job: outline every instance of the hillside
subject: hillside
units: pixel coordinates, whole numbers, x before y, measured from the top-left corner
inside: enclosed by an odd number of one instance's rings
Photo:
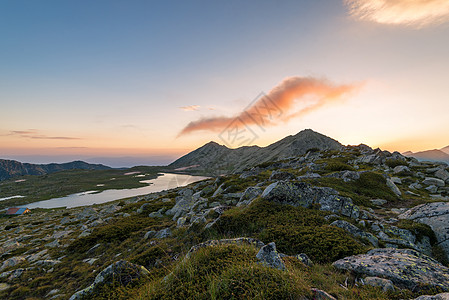
[[[76,169],[85,170],[104,170],[111,168],[100,164],[91,164],[81,161],[75,161],[66,163],[58,164],[54,163],[48,164],[37,164],[23,163],[13,160],[8,160],[0,159],[0,181],[11,178],[26,175],[43,175],[66,170],[72,170]]]
[[[436,149],[432,150],[428,150],[414,153],[409,151],[403,154],[409,157],[413,157],[419,160],[434,161],[436,161],[449,162],[449,156],[446,152],[442,151],[444,148],[442,150],[438,150]]]
[[[9,299],[191,299],[414,299],[421,295],[449,292],[449,202],[449,169],[446,164],[426,162],[362,145],[342,147],[338,150],[306,151],[312,143],[297,151],[308,152],[277,161],[267,162],[238,173],[205,180],[188,186],[99,205],[71,209],[33,210],[31,214],[10,218],[0,218],[0,230],[5,233],[0,236],[0,299]],[[196,152],[194,156],[218,154],[211,161],[218,159],[230,149],[211,143]],[[273,149],[300,149],[293,136]]]
[[[227,174],[241,171],[245,169],[265,162],[278,160],[296,156],[306,154],[308,150],[337,150],[342,148],[342,145],[337,141],[310,129],[306,129],[293,136],[289,136],[278,141],[266,147],[261,147],[255,146],[232,149],[214,142],[210,142],[173,162],[168,166],[178,169],[187,169],[191,173],[196,173],[206,175],[214,175]]]

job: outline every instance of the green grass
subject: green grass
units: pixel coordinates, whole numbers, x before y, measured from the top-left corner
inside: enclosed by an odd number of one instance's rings
[[[340,195],[350,197],[356,205],[361,205],[369,207],[372,205],[368,199],[379,198],[391,201],[396,201],[397,197],[386,184],[386,179],[380,174],[373,172],[365,172],[360,174],[360,178],[350,182],[345,182],[341,179],[336,178],[324,177],[315,180],[311,180],[311,183],[315,185],[330,187],[335,189],[340,192]]]
[[[98,243],[113,244],[125,240],[133,235],[142,235],[141,230],[148,228],[163,228],[172,225],[172,221],[167,220],[167,218],[161,219],[150,218],[144,215],[136,215],[134,216],[126,217],[99,227],[95,229],[91,235],[77,239],[69,246],[67,250],[72,253],[83,253],[85,252]]]
[[[250,246],[224,245],[203,248],[194,253],[190,259],[180,262],[173,268],[173,272],[163,279],[156,279],[138,288],[133,297],[137,299],[315,299],[311,287],[324,290],[338,299],[358,300],[363,299],[402,299],[417,296],[407,290],[398,290],[386,293],[375,287],[356,285],[354,276],[349,273],[338,271],[328,264],[315,264],[311,267],[307,267],[293,257],[287,257],[283,259],[287,269],[282,271],[258,264],[256,257],[257,249]]]
[[[227,245],[218,247],[207,247],[199,250],[189,259],[180,263],[167,278],[167,280],[158,281],[142,290],[140,299],[297,299],[301,296],[312,296],[307,285],[288,273],[258,264],[256,257],[257,250],[250,246]]]
[[[310,256],[312,260],[323,262],[330,262],[349,255],[361,253],[366,250],[365,246],[355,240],[343,230],[329,225],[323,217],[325,213],[315,210],[278,204],[258,199],[245,209],[234,208],[225,212],[211,229],[205,233],[210,238],[230,237],[247,236],[259,238],[266,243],[275,242],[279,251],[289,255],[293,255],[301,253],[305,253]]]
[[[160,167],[136,167],[124,170],[113,169],[107,170],[73,170],[57,172],[45,175],[32,175],[24,176],[0,182],[0,198],[8,197],[18,195],[24,196],[24,198],[17,198],[0,201],[0,209],[12,206],[24,205],[28,203],[55,198],[90,190],[102,191],[109,189],[123,189],[143,187],[148,184],[140,183],[141,180],[153,179],[157,177]],[[139,172],[150,175],[144,177],[135,177],[132,175],[123,175],[128,172]],[[14,182],[19,179],[27,180],[23,182]],[[104,184],[104,186],[97,186],[97,184]]]

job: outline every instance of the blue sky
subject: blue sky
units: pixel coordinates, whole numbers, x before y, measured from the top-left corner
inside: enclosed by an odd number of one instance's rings
[[[449,126],[447,92],[449,61],[448,24],[445,20],[420,26],[405,24],[385,24],[377,20],[361,20],[349,14],[349,4],[339,1],[323,0],[309,1],[13,1],[0,2],[0,102],[3,112],[0,122],[0,156],[45,155],[82,157],[87,156],[144,156],[166,154],[176,156],[217,138],[219,132],[204,130],[176,137],[189,122],[219,116],[231,117],[237,115],[261,92],[268,92],[289,76],[323,78],[335,84],[363,84],[363,88],[340,103],[319,110],[302,117],[275,125],[258,134],[259,138],[255,143],[263,146],[306,128],[311,128],[338,139],[343,143],[363,143],[401,151],[443,147],[449,144],[446,130]],[[180,107],[196,106],[196,110],[186,111]]]

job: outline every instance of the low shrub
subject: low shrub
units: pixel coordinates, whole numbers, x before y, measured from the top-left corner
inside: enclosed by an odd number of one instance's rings
[[[275,242],[279,251],[286,254],[292,255],[300,253],[305,253],[310,256],[312,260],[323,262],[330,262],[348,255],[363,253],[367,249],[342,230],[328,225],[321,211],[286,205],[278,204],[262,200],[256,200],[248,207],[244,209],[235,208],[225,212],[210,230],[206,232],[209,238],[248,236],[255,237],[261,239],[264,243]]]
[[[326,164],[325,170],[332,171],[343,171],[347,170],[354,171],[355,169],[351,166],[345,163],[344,163],[337,161],[333,161],[335,162],[330,162]]]
[[[122,218],[118,221],[110,223],[95,229],[91,235],[77,239],[68,247],[68,252],[74,252],[83,253],[85,252],[98,243],[103,243],[120,242],[125,240],[133,234],[135,234],[141,230],[153,225],[154,226],[164,226],[164,223],[159,220],[139,215]]]
[[[142,298],[149,299],[294,299],[303,296],[312,296],[305,282],[300,281],[287,272],[260,265],[256,258],[257,250],[250,246],[225,245],[225,246],[207,247],[199,250],[189,259],[179,264],[169,276],[150,287]]]
[[[385,162],[385,163],[388,167],[393,168],[397,166],[403,165],[406,166],[408,165],[406,161],[401,160],[397,159],[387,159]]]

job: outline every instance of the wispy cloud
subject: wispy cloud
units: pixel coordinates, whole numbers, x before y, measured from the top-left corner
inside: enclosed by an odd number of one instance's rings
[[[179,108],[185,111],[196,111],[201,107],[198,105],[192,105],[188,106],[184,106]]]
[[[35,139],[59,140],[78,140],[82,139],[78,137],[60,136],[50,136],[42,134],[40,134],[38,130],[34,129],[31,129],[27,130],[17,130],[11,131],[6,135],[20,137],[20,138]]]
[[[362,20],[368,20],[384,24],[390,24],[411,26],[420,28],[428,25],[441,23],[449,21],[449,0],[344,0],[344,2],[349,9],[350,15]]]
[[[308,114],[323,107],[346,99],[348,95],[357,90],[361,84],[336,85],[325,79],[309,77],[288,77],[275,87],[267,94],[261,97],[254,103],[236,116],[228,117],[223,116],[219,117],[204,118],[191,122],[178,135],[182,135],[200,130],[205,130],[218,132],[222,130],[238,118],[240,126],[260,125],[267,126],[274,126],[280,122],[286,122],[293,118]],[[274,119],[272,116],[273,109],[281,113]],[[302,107],[298,108],[299,103]]]

